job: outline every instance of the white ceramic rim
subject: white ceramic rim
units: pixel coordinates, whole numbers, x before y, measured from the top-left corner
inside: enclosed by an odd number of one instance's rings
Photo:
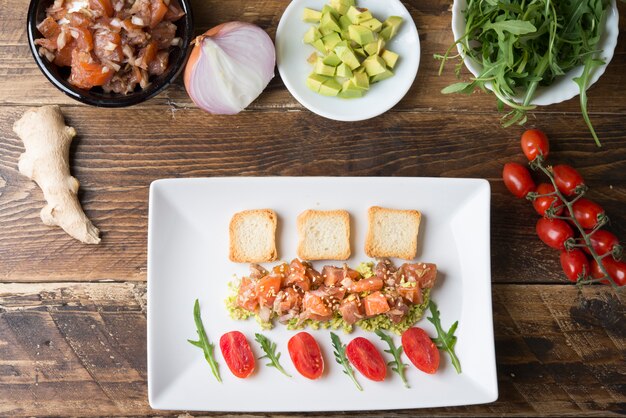
[[[572,79],[581,76],[584,67],[580,66],[570,71],[558,79],[550,87],[539,87],[532,102],[533,105],[545,106],[562,102],[578,96],[580,92],[578,86]],[[616,4],[616,0],[611,0],[611,8],[605,17],[605,29],[601,37],[599,45],[603,51],[601,55],[606,64],[595,68],[592,72],[588,88],[598,81],[613,57],[617,42],[619,31],[619,13]],[[467,0],[454,0],[452,11],[452,29],[455,40],[460,38],[465,32],[465,21],[463,11],[467,4]],[[479,75],[482,69],[480,64],[468,57],[464,56],[465,67],[475,76]],[[462,56],[464,55],[461,47],[457,44],[457,49]],[[523,102],[521,97],[514,99],[519,103]],[[491,84],[486,82],[486,87],[491,90]]]
[[[300,1],[292,0],[283,13],[278,25],[276,33],[277,59],[277,67],[282,80],[288,90],[297,101],[303,106],[312,112],[323,117],[334,120],[346,122],[352,122],[370,119],[380,115],[391,109],[401,101],[411,88],[414,82],[418,72],[421,56],[421,46],[416,25],[410,14],[404,5],[400,0],[383,0],[395,3],[405,11],[407,16],[411,17],[407,22],[407,28],[412,34],[416,41],[417,46],[416,51],[417,56],[415,68],[411,73],[410,82],[407,81],[403,88],[397,91],[393,98],[383,106],[378,107],[374,103],[370,108],[371,110],[359,116],[350,116],[337,114],[315,105],[299,94],[289,78],[285,68],[284,61],[281,56],[280,40],[283,35],[288,36],[290,34],[284,34],[285,22],[285,17],[289,15],[295,7],[301,7]],[[367,100],[367,95],[361,100]]]

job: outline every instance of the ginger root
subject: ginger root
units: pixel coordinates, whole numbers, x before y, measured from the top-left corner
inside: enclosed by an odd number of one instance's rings
[[[18,165],[20,173],[35,181],[43,192],[47,205],[41,210],[40,215],[44,224],[51,226],[59,226],[72,237],[87,244],[96,244],[100,243],[99,230],[91,222],[84,213],[77,196],[79,185],[78,180],[70,175],[69,152],[71,141],[76,135],[75,129],[65,125],[64,118],[58,106],[45,106],[38,109],[30,109],[14,124],[13,129],[23,142],[26,150],[20,157]]]

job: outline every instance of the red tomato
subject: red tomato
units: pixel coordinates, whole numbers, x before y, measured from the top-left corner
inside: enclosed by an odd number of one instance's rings
[[[560,260],[563,271],[570,281],[576,282],[580,276],[584,277],[588,276],[591,274],[589,261],[583,252],[579,249],[575,249],[570,251],[562,251],[560,255]]]
[[[232,331],[223,335],[220,339],[220,348],[223,356],[230,370],[236,377],[245,378],[249,376],[255,369],[255,358],[252,352],[249,344],[244,334],[238,331]]]
[[[566,165],[558,165],[553,168],[553,173],[557,187],[563,193],[568,196],[576,195],[578,189],[585,185],[582,177],[573,167]]]
[[[524,198],[527,194],[535,189],[535,184],[531,177],[530,173],[527,168],[517,163],[508,163],[504,165],[502,176],[506,187],[513,195],[519,198]]]
[[[538,155],[542,155],[545,158],[549,155],[549,144],[547,136],[541,131],[537,129],[532,129],[524,132],[521,138],[521,146],[524,153],[529,161],[533,161]]]
[[[346,348],[346,354],[349,360],[359,372],[369,379],[375,381],[382,381],[385,379],[387,369],[385,361],[380,353],[370,341],[362,337],[357,337],[350,342]]]
[[[559,219],[554,219],[540,218],[536,225],[536,231],[538,236],[546,245],[559,250],[565,250],[565,242],[569,239],[574,237],[574,232],[568,223]]]
[[[324,361],[318,344],[312,335],[306,332],[300,332],[292,337],[288,343],[288,349],[292,362],[300,374],[309,379],[313,380],[321,377],[324,369]]]
[[[605,254],[613,251],[614,247],[619,245],[619,240],[615,235],[608,231],[600,229],[594,232],[590,237],[590,239],[592,246],[598,255],[601,256]],[[590,252],[585,246],[585,251],[590,254]]]
[[[401,338],[403,350],[415,367],[424,372],[430,374],[434,374],[439,367],[440,357],[439,351],[426,332],[422,328],[414,327],[407,330],[403,333]]]
[[[583,198],[579,198],[573,205],[574,216],[584,229],[593,229],[601,218],[605,216],[605,212],[601,206],[590,200]]]
[[[551,196],[547,196],[537,197],[533,202],[533,206],[538,214],[542,216],[546,216],[546,211],[552,207],[556,209],[554,213],[556,216],[561,215],[564,210],[563,204],[561,200],[558,196],[555,195]],[[555,192],[555,189],[553,185],[546,183],[542,183],[537,187],[536,192],[540,195],[545,195],[550,194]]]
[[[617,261],[610,256],[608,256],[604,258],[603,257],[602,262],[609,275],[618,286],[622,286],[626,285],[626,263],[619,261]],[[600,278],[605,277],[604,273],[596,261],[592,260],[591,268],[592,276],[597,279]],[[609,284],[608,280],[603,280],[602,283]]]

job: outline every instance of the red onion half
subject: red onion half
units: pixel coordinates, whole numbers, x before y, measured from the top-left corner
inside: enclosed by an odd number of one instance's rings
[[[215,27],[195,39],[195,44],[185,69],[184,82],[187,92],[196,105],[209,113],[226,115],[239,113],[260,95],[274,76],[275,58],[275,48],[271,39],[264,30],[255,25],[242,22],[230,22]]]

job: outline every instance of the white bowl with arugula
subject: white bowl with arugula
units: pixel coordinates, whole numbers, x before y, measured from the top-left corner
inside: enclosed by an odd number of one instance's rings
[[[415,80],[420,60],[420,44],[417,30],[411,16],[400,0],[293,0],[286,9],[277,28],[276,39],[277,65],[284,84],[297,101],[311,111],[326,118],[342,121],[357,121],[373,118],[392,108],[406,95]],[[330,8],[334,8],[332,20],[328,15]]]

